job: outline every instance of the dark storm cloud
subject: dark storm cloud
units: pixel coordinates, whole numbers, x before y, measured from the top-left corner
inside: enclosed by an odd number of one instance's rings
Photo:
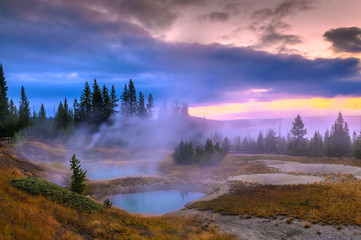
[[[361,52],[361,28],[355,27],[350,27],[348,28],[344,27],[342,28],[332,29],[326,32],[323,36],[326,40],[331,42],[332,43],[332,47],[335,52],[340,52],[357,53]]]
[[[331,97],[342,94],[349,95],[360,95],[361,91],[359,60],[351,58],[347,59],[321,59],[309,60],[297,55],[274,55],[246,48],[196,44],[170,43],[154,38],[140,26],[109,12],[116,11],[115,7],[106,7],[107,11],[100,6],[94,7],[91,0],[69,2],[70,6],[58,1],[43,1],[44,4],[37,4],[33,1],[14,0],[0,3],[0,33],[0,60],[4,65],[9,87],[17,90],[23,83],[26,87],[29,98],[40,95],[39,91],[46,87],[52,90],[51,96],[66,96],[71,99],[70,93],[80,92],[84,82],[97,78],[100,83],[115,83],[119,91],[126,80],[133,77],[139,90],[155,93],[159,100],[164,96],[177,96],[191,103],[229,101],[229,92],[242,91],[254,88],[270,88],[272,94],[306,95]],[[277,10],[280,16],[292,10]],[[185,1],[171,2],[171,4],[190,4]],[[16,90],[11,90],[11,95],[18,94]],[[260,14],[267,18],[269,14]]]
[[[279,52],[285,51],[287,46],[297,44],[302,42],[302,38],[300,36],[292,34],[284,34],[282,31],[289,29],[291,26],[282,19],[288,16],[293,15],[299,12],[311,9],[315,1],[307,0],[285,0],[280,3],[271,9],[267,8],[257,10],[253,12],[252,18],[252,22],[250,26],[249,25],[250,29],[260,33],[258,47],[269,46],[279,44]]]

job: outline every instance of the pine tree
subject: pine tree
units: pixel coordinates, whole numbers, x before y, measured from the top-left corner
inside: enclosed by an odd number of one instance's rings
[[[84,86],[84,89],[81,94],[80,99],[80,121],[89,121],[92,111],[92,93],[89,86],[88,82],[86,82]]]
[[[127,84],[125,84],[123,90],[121,97],[121,112],[124,116],[128,116],[129,112],[129,93],[128,89]]]
[[[7,123],[5,124],[6,128],[6,131],[4,131],[4,135],[2,136],[14,136],[15,132],[18,130],[19,120],[18,112],[16,106],[13,101],[14,100],[10,99],[9,110],[9,118],[7,119]]]
[[[351,151],[351,141],[348,127],[347,122],[345,122],[341,113],[342,112],[340,112],[337,119],[336,119],[335,123],[332,127],[329,138],[330,142],[329,143],[329,147],[327,150],[327,154],[330,156],[341,156]]]
[[[361,159],[361,131],[359,135],[354,134],[356,135],[355,137],[353,147],[353,156],[359,159]]]
[[[136,114],[137,108],[137,100],[136,91],[133,83],[131,79],[130,79],[129,83],[128,88],[129,109],[128,110],[129,116],[134,116]]]
[[[145,100],[143,95],[142,92],[139,92],[138,105],[137,113],[138,117],[143,118],[147,116],[147,109],[145,107]]]
[[[304,124],[300,115],[299,116],[298,114],[293,123],[293,126],[291,130],[292,139],[290,145],[290,154],[293,155],[306,155],[307,138],[303,137],[307,134],[307,129],[304,128]]]
[[[316,131],[311,139],[309,143],[308,150],[308,156],[313,156],[317,157],[325,155],[324,154],[324,145],[321,134],[317,131]]]
[[[86,188],[86,182],[85,184],[86,175],[87,171],[82,170],[81,167],[80,160],[77,159],[74,153],[72,157],[69,161],[70,161],[70,168],[72,172],[71,180],[70,185],[70,190],[79,194],[81,194]]]
[[[111,90],[110,97],[112,109],[111,114],[113,114],[117,113],[117,110],[116,110],[118,106],[117,101],[118,103],[119,99],[117,99],[116,92],[114,85],[112,85]]]
[[[101,91],[98,84],[97,83],[96,79],[94,79],[92,95],[92,121],[98,124],[102,121],[102,101],[103,103]]]
[[[34,109],[33,114],[31,119],[32,121],[32,125],[36,125],[38,122],[38,116],[35,110]]]
[[[72,112],[70,108],[69,107],[67,100],[67,98],[65,98],[64,101],[64,105],[65,121],[65,127],[67,128],[70,124],[70,123],[72,120],[72,115],[71,111]]]
[[[204,148],[205,152],[207,155],[207,160],[210,160],[211,157],[214,152],[214,146],[211,139],[207,138],[206,143]]]
[[[67,130],[66,129],[67,121],[66,116],[66,112],[63,104],[60,100],[60,102],[58,106],[56,114],[54,119],[55,127],[56,131],[62,130],[61,131]]]
[[[152,118],[153,114],[154,102],[152,94],[150,93],[148,96],[147,104],[146,106],[147,112],[149,117]]]
[[[265,146],[263,134],[261,130],[260,132],[257,139],[257,151],[262,152],[264,152],[265,148]]]
[[[274,130],[270,129],[267,133],[265,139],[265,150],[270,153],[271,152],[275,152],[277,150],[277,146],[276,133]]]
[[[5,120],[6,121],[9,114],[9,105],[8,101],[7,92],[8,89],[3,70],[3,67],[1,63],[0,66],[0,125],[5,124]]]
[[[38,114],[38,115],[40,122],[43,123],[47,120],[46,113],[45,109],[43,104],[42,103]]]
[[[79,104],[77,99],[74,99],[73,106],[73,110],[74,114],[73,112],[74,117],[73,115],[74,121],[75,123],[79,123],[81,120],[81,109],[80,104]]]
[[[102,112],[101,111],[102,117],[102,121],[106,121],[111,115],[113,111],[113,104],[111,100],[111,97],[109,96],[109,92],[105,85],[104,84],[101,91],[102,99],[102,104],[101,108]]]
[[[30,123],[30,117],[31,113],[30,112],[29,101],[28,101],[26,96],[24,87],[22,85],[21,92],[21,96],[19,110],[19,127],[22,128],[28,127]]]
[[[223,141],[222,145],[222,149],[226,152],[228,152],[230,149],[230,143],[228,137],[226,136]]]

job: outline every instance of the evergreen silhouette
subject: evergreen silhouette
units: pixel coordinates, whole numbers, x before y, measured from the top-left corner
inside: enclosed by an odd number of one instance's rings
[[[304,128],[304,124],[300,115],[299,116],[298,114],[293,123],[293,126],[291,130],[291,134],[292,140],[290,144],[290,151],[291,155],[304,155],[306,150],[307,143],[307,139],[304,137],[307,133],[307,129]]]
[[[84,89],[81,94],[80,99],[80,120],[83,121],[89,121],[92,111],[92,93],[89,86],[88,82],[86,82],[84,86]]]
[[[118,98],[117,100],[116,91],[114,85],[112,85],[110,94],[110,98],[112,109],[111,114],[113,114],[117,113],[117,110],[116,110],[118,106],[118,103],[116,103],[120,100]]]
[[[137,112],[137,100],[136,91],[133,83],[131,79],[130,79],[128,87],[128,104],[129,104],[128,108],[128,112],[129,116],[134,116]]]
[[[138,117],[142,118],[147,117],[147,110],[145,106],[145,100],[143,95],[142,92],[139,92],[138,105],[137,113]]]
[[[129,113],[129,93],[128,89],[127,84],[125,84],[123,90],[121,97],[121,111],[122,115],[127,116]]]
[[[149,117],[152,118],[153,115],[154,101],[152,94],[150,93],[148,96],[147,103],[146,107],[147,111]]]
[[[21,96],[19,110],[19,128],[24,128],[29,126],[30,122],[30,111],[29,102],[25,93],[25,90],[23,86],[22,85],[21,92]]]

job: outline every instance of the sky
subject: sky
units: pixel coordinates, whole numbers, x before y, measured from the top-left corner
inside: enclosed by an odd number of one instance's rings
[[[21,85],[24,86],[32,107],[37,111],[43,102],[49,115],[53,115],[57,104],[66,97],[71,101],[79,97],[86,80],[91,83],[95,77],[100,84],[115,85],[119,95],[125,83],[132,79],[137,89],[145,94],[152,93],[159,107],[165,97],[170,105],[176,98],[189,104],[191,115],[210,119],[225,120],[251,118],[264,118],[293,117],[298,113],[304,116],[335,116],[340,110],[346,115],[361,115],[361,14],[361,1],[357,0],[154,0],[76,0],[2,0],[0,4],[0,58],[9,88],[8,95],[18,103]]]

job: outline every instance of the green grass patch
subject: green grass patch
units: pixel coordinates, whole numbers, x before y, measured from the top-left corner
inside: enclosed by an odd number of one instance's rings
[[[21,189],[31,194],[36,195],[42,195],[52,200],[62,204],[69,207],[76,209],[80,211],[87,211],[89,212],[102,210],[102,205],[99,204],[87,197],[73,192],[69,190],[52,183],[45,180],[31,177],[27,178],[16,178],[12,179],[13,184],[16,188]]]

